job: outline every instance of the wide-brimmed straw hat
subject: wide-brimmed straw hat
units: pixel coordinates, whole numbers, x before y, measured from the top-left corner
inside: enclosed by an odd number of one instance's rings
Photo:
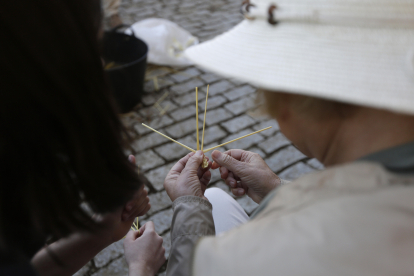
[[[246,18],[231,30],[211,40],[190,48],[185,52],[186,56],[202,67],[228,77],[236,78],[267,90],[294,93],[312,96],[360,105],[386,109],[414,115],[414,0],[252,0],[243,2],[242,11]]]

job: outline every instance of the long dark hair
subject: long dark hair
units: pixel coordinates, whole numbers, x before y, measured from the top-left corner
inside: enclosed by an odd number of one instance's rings
[[[19,247],[30,241],[30,236],[35,234],[64,236],[77,229],[92,229],[96,224],[84,211],[80,205],[86,201],[95,212],[105,212],[113,210],[126,202],[141,184],[133,166],[128,162],[123,149],[125,132],[117,116],[111,93],[107,89],[97,41],[100,22],[100,7],[99,0],[22,0],[18,1],[0,1],[0,230],[0,251]]]

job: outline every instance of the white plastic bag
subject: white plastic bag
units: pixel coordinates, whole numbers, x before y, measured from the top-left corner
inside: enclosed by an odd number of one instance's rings
[[[186,66],[194,64],[190,60],[186,59],[183,55],[184,50],[189,47],[198,44],[198,39],[190,34],[189,32],[180,27],[175,23],[164,19],[154,18],[150,18],[135,23],[131,26],[136,36],[146,42],[149,48],[148,59],[146,60],[150,63],[161,65],[178,66]],[[130,33],[130,30],[125,31]]]

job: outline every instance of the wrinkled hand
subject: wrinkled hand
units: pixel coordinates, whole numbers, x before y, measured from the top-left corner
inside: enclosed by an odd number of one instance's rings
[[[156,233],[153,222],[149,221],[139,229],[141,231],[130,231],[127,235],[124,241],[125,256],[129,267],[129,276],[136,275],[154,275],[165,262],[165,250],[163,246],[163,238]]]
[[[246,194],[257,203],[260,203],[263,198],[273,189],[280,185],[280,178],[273,172],[259,155],[255,153],[237,149],[233,149],[222,153],[216,150],[212,154],[213,162],[212,169],[220,168],[221,177],[227,185],[229,185],[234,195],[239,196]]]
[[[188,195],[201,197],[205,199],[204,193],[211,178],[211,173],[209,170],[212,164],[209,161],[209,166],[204,169],[200,168],[204,157],[202,150],[195,153],[190,153],[177,162],[172,168],[165,179],[164,186],[169,197],[173,201],[179,197]]]

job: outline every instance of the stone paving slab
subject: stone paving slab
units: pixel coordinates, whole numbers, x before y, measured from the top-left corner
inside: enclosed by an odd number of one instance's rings
[[[269,154],[283,147],[290,145],[292,143],[280,132],[275,135],[270,137],[269,137],[264,141],[260,143],[259,147],[267,154]]]
[[[226,150],[233,149],[246,149],[254,145],[259,143],[264,140],[264,137],[259,133],[254,135],[253,135],[226,145],[224,146]],[[220,143],[223,143],[240,137],[249,134],[254,131],[251,129],[246,129],[231,135],[222,140]]]
[[[209,110],[207,107],[206,124],[207,126],[211,126],[217,123],[224,121],[233,117],[232,114],[225,109],[223,108],[218,108],[213,110]]]
[[[221,124],[222,127],[231,133],[235,133],[243,129],[251,126],[255,124],[256,123],[254,119],[247,115],[243,115],[230,120],[229,120]]]
[[[170,227],[171,222],[173,214],[173,213],[172,209],[168,209],[160,212],[152,216],[150,219],[154,224],[155,228],[155,230],[158,234],[162,234],[166,232]],[[142,225],[144,224],[149,220],[144,220],[139,222],[141,226]]]
[[[145,171],[156,167],[160,165],[164,164],[164,160],[160,157],[152,150],[147,150],[139,154],[135,155],[137,165],[139,166],[140,170]]]
[[[171,142],[168,143],[168,144],[155,148],[155,151],[167,161],[173,161],[181,158],[190,152],[189,150],[175,143]],[[196,140],[191,135],[179,140],[178,141],[183,144],[188,146],[191,148],[196,149]]]
[[[175,163],[173,162],[150,171],[146,173],[145,174],[146,177],[157,191],[161,191],[164,189],[163,186],[164,181],[166,176],[172,167]]]
[[[288,167],[301,160],[303,160],[307,158],[307,157],[300,152],[294,147],[293,146],[289,146],[285,148],[284,148],[272,155],[268,158],[265,159],[265,161],[269,166],[272,170],[278,172]]]
[[[314,171],[315,170],[311,167],[302,162],[299,162],[292,166],[291,166],[288,168],[279,173],[278,176],[283,179],[292,181],[298,178],[302,175],[306,173],[309,173]]]

